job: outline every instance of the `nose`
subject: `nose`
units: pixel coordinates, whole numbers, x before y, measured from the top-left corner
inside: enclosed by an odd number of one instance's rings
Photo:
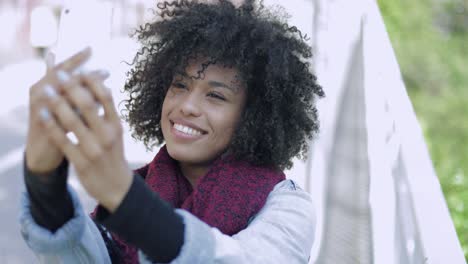
[[[180,109],[183,115],[188,116],[192,116],[197,117],[201,115],[201,101],[199,97],[196,93],[192,92],[185,96],[184,100],[182,100]]]

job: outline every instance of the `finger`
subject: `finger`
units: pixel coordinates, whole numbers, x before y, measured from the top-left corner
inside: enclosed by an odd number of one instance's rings
[[[78,140],[78,144],[80,148],[87,158],[93,160],[97,159],[101,153],[100,147],[97,140],[92,131],[88,129],[76,112],[74,111],[72,107],[63,97],[59,96],[51,96],[48,101],[48,107],[53,115],[56,117],[56,122],[62,127],[64,131],[69,131],[73,132],[76,136]]]
[[[102,85],[105,80],[110,76],[109,72],[105,70],[97,70],[93,71],[87,72],[81,74],[80,76],[80,80],[82,85],[87,88],[87,90],[91,92],[93,96],[97,98],[93,89],[93,87],[88,87],[93,84],[91,83],[97,82],[97,83]],[[107,89],[103,86],[104,90]]]
[[[89,75],[83,76],[83,82],[94,97],[101,105],[104,111],[104,116],[99,116],[98,120],[96,125],[92,124],[96,132],[102,147],[106,149],[112,148],[117,140],[121,139],[123,131],[120,119],[116,112],[114,104],[110,90],[103,85],[102,81],[98,79],[109,74],[105,72],[98,72],[93,75]]]
[[[46,100],[47,107],[56,118],[56,122],[58,122],[64,130],[73,132],[79,140],[92,140],[90,133],[80,118],[69,103],[61,96],[56,94],[51,93],[46,95],[48,97]]]
[[[78,76],[68,74],[67,72],[60,70],[53,70],[47,74],[40,82],[32,87],[30,91],[30,100],[36,100],[43,101],[48,98],[47,95],[53,92],[57,94],[64,94],[66,90],[72,89],[80,83],[80,80]]]
[[[112,123],[120,123],[120,118],[115,107],[114,102],[111,91],[103,85],[102,81],[97,80],[95,76],[84,75],[82,79],[84,84],[88,87],[90,91],[102,106],[104,110],[104,118]],[[101,72],[100,75],[106,75],[106,72]]]
[[[48,137],[50,141],[66,155],[70,162],[74,164],[76,168],[84,168],[89,164],[85,157],[81,152],[77,145],[73,144],[71,140],[66,136],[66,132],[59,126],[48,109],[44,107],[39,110],[38,114],[40,118],[42,125],[47,132]]]
[[[64,93],[66,93],[68,89],[69,90],[74,89],[73,87],[77,86],[82,84],[82,75],[84,74],[71,75],[64,71],[60,70],[56,71],[56,76],[59,81],[59,89]],[[90,75],[98,81],[104,82],[102,81],[106,80],[109,76],[108,73],[104,71],[90,71],[92,72],[88,73]]]
[[[77,53],[71,57],[62,62],[55,67],[58,70],[62,70],[70,73],[85,63],[91,56],[91,48],[88,47],[83,50]]]
[[[55,65],[55,54],[51,51],[49,51],[46,56],[45,62],[46,64],[46,72],[51,72]]]
[[[77,87],[70,88],[66,87],[65,92],[67,99],[71,101],[73,105],[77,106],[77,111],[86,112],[85,120],[89,126],[90,123],[93,125],[89,127],[96,127],[95,124],[98,123],[103,123],[101,118],[96,119],[95,113],[102,107],[96,100],[97,100],[94,96],[88,89],[83,87],[87,85],[83,80],[83,76],[87,75],[94,79],[97,81],[102,82],[109,77],[109,73],[105,71],[92,71],[88,73],[81,74],[74,80],[73,84],[78,84]]]
[[[65,95],[69,102],[76,107],[76,109],[80,114],[89,128],[93,131],[99,131],[102,125],[103,121],[101,117],[99,117],[98,112],[99,107],[98,103],[94,97],[89,90],[85,88],[80,85],[67,90]]]
[[[47,84],[43,86],[42,86],[37,89],[31,91],[30,94],[30,99],[29,97],[30,105],[29,110],[31,119],[32,119],[37,122],[37,114],[42,107],[46,106],[48,97],[57,96],[57,92],[55,88],[52,86]]]
[[[30,108],[31,111],[36,110],[39,105],[44,105],[44,90],[45,86],[50,91],[54,90],[58,93],[63,93],[64,89],[68,89],[76,85],[80,80],[76,78],[73,78],[68,71],[72,71],[81,65],[90,57],[91,53],[89,48],[78,53],[55,67],[55,56],[51,51],[47,56],[46,61],[47,71],[45,76],[30,88],[29,92],[30,98],[30,106],[34,105],[36,109]]]

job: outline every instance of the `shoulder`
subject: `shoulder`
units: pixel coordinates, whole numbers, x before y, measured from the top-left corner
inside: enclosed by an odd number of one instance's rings
[[[281,228],[279,229],[289,230],[290,234],[302,234],[306,233],[313,237],[315,232],[316,218],[315,207],[311,195],[300,187],[299,185],[292,180],[287,179],[278,183],[270,193],[263,208],[251,220],[250,224],[261,223],[269,223]]]
[[[296,182],[290,179],[286,179],[276,184],[273,190],[273,191],[277,190],[276,191],[288,190],[293,191],[305,192]]]
[[[297,183],[290,179],[286,179],[276,184],[272,191],[270,192],[263,210],[267,209],[271,206],[273,206],[277,209],[284,209],[293,207],[298,210],[311,212],[309,213],[314,214],[314,206],[313,201],[311,195],[300,187]]]
[[[311,196],[303,190],[292,180],[283,180],[275,185],[273,189],[268,195],[267,201],[260,211],[253,217],[246,228],[232,236],[225,235],[216,228],[212,228],[190,213],[181,209],[176,209],[177,213],[183,217],[185,225],[185,242],[177,263],[183,263],[187,262],[194,263],[269,263],[307,263],[309,258],[315,235],[315,214]]]
[[[274,250],[278,253],[274,258],[281,259],[290,263],[305,263],[310,255],[310,251],[314,242],[316,223],[316,216],[313,201],[311,195],[301,188],[292,180],[287,179],[278,183],[270,193],[264,206],[251,220],[247,228],[234,236],[238,239],[247,240],[252,242],[251,246],[256,248],[257,252],[264,252],[261,247],[256,246],[256,244],[261,245],[266,248],[277,249],[265,251],[264,256],[270,256]]]
[[[315,233],[316,218],[315,207],[311,195],[300,187],[297,183],[290,179],[286,179],[278,183],[269,194],[263,208],[249,220],[249,225],[258,221],[263,222],[275,223],[275,225],[282,226],[300,231],[306,229],[312,233]]]

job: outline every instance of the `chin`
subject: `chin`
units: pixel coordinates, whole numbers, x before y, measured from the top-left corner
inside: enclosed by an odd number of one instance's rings
[[[193,155],[193,153],[197,153],[197,151],[194,151],[193,148],[181,146],[174,146],[171,144],[166,144],[167,149],[168,153],[173,159],[178,161],[181,162],[187,162],[191,163],[196,162],[197,156],[199,155]]]
[[[198,149],[192,146],[184,146],[178,145],[174,146],[166,143],[168,154],[175,160],[179,162],[196,165],[201,165],[205,166],[210,164],[219,156],[215,153],[205,153],[202,151],[207,149],[206,148]]]

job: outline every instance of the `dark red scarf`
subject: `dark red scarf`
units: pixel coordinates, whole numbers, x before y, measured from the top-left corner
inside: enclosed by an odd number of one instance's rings
[[[190,212],[209,225],[217,228],[226,235],[234,235],[246,227],[250,218],[256,214],[264,205],[267,197],[277,183],[285,179],[284,172],[263,167],[252,166],[246,162],[236,161],[229,157],[220,157],[215,161],[207,174],[199,180],[194,190],[189,182],[181,173],[176,161],[170,157],[164,145],[160,150],[151,163],[135,171],[139,175],[143,176],[149,187],[175,208],[181,208]],[[116,237],[116,241],[123,250],[125,263],[138,263],[137,249]]]

